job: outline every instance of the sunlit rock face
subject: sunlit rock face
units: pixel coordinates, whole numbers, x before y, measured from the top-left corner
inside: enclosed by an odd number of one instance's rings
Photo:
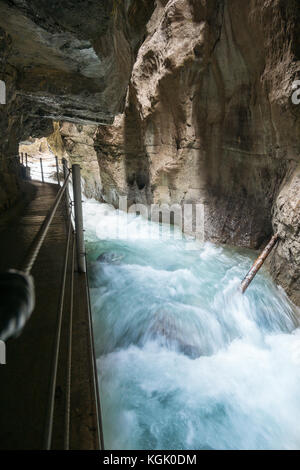
[[[123,109],[125,93],[132,68],[136,51],[143,37],[145,25],[153,9],[154,1],[129,0],[125,2],[118,0],[100,0],[68,2],[41,0],[19,1],[0,1],[0,24],[12,38],[12,52],[10,63],[23,72],[18,77],[17,91],[29,104],[38,103],[30,114],[51,118],[89,124],[100,123],[111,123],[114,115]]]
[[[118,195],[128,195],[130,202],[180,203],[201,202],[205,204],[205,237],[213,241],[258,248],[279,225],[284,232],[284,239],[279,243],[273,269],[276,279],[284,285],[283,264],[289,262],[289,277],[300,277],[296,267],[299,254],[299,231],[283,229],[288,210],[284,213],[278,198],[299,160],[300,142],[300,107],[292,104],[292,84],[300,72],[300,45],[299,41],[300,7],[299,2],[253,0],[249,2],[238,0],[219,1],[209,0],[158,0],[153,14],[147,26],[147,36],[139,50],[128,88],[125,113],[117,117],[113,126],[99,126],[96,143],[105,199],[117,205]],[[286,208],[299,201],[299,179],[290,190],[284,192]],[[295,281],[289,281],[290,293],[295,289]],[[293,254],[289,257],[288,244],[293,244]]]
[[[54,125],[54,131],[47,139],[52,152],[60,158],[65,158],[68,162],[69,168],[74,164],[79,164],[81,168],[81,174],[84,184],[83,189],[85,197],[97,199],[102,202],[102,187],[96,151],[94,147],[94,138],[97,130],[97,126],[76,124],[67,122],[56,122]]]

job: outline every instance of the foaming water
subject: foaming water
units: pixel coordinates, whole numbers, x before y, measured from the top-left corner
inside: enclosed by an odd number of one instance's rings
[[[244,296],[239,292],[239,284],[256,255],[249,251],[226,248],[207,243],[202,244],[189,239],[180,239],[178,228],[171,235],[168,227],[149,222],[139,216],[128,215],[92,200],[84,203],[91,297],[103,418],[105,445],[107,449],[300,449],[299,423],[300,419],[300,331],[295,310],[282,291],[275,286],[264,271],[258,274]],[[154,234],[160,233],[163,239],[159,240]]]

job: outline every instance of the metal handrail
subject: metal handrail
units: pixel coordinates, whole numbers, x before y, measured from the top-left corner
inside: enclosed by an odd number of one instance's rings
[[[89,329],[91,349],[91,358],[93,375],[93,379],[94,391],[96,402],[96,410],[98,442],[99,448],[101,450],[105,450],[103,426],[102,415],[100,397],[99,386],[97,374],[97,368],[96,361],[94,336],[93,332],[92,313],[91,307],[90,296],[89,281],[88,272],[86,272],[86,284],[88,303],[88,311]],[[85,261],[87,264],[86,256],[85,252]]]
[[[70,445],[70,426],[71,404],[71,382],[72,360],[72,346],[73,324],[73,318],[74,296],[74,282],[75,260],[75,237],[73,232],[72,248],[71,271],[70,296],[70,314],[69,325],[68,348],[67,370],[66,389],[66,398],[65,421],[64,449],[69,451]],[[71,224],[71,218],[70,220],[70,226]]]
[[[53,205],[46,217],[43,223],[32,244],[28,254],[21,268],[21,270],[27,274],[29,274],[31,271],[38,255],[52,221],[55,215],[57,209],[59,205],[67,187],[70,175],[70,171],[63,185],[58,192]]]
[[[45,434],[45,446],[46,450],[50,450],[51,448],[53,428],[54,415],[55,399],[55,395],[57,379],[58,366],[60,346],[62,325],[63,311],[64,306],[65,292],[67,273],[67,269],[69,257],[69,252],[72,229],[72,225],[70,221],[70,212],[69,214],[69,221],[68,236],[67,240],[65,253],[63,274],[62,281],[62,285],[60,295],[58,313],[58,322],[57,326],[54,350],[54,356],[51,375],[50,388],[49,405],[46,425]]]
[[[72,350],[73,312],[74,298],[73,300],[74,288],[75,254],[77,248],[77,257],[78,271],[86,274],[85,279],[86,291],[88,302],[88,327],[90,343],[90,356],[93,386],[94,390],[97,427],[97,436],[99,449],[104,450],[104,444],[102,418],[95,352],[91,309],[88,274],[86,272],[86,256],[84,244],[81,200],[80,165],[73,165],[72,169],[73,173],[73,179],[71,175],[71,170],[66,167],[64,183],[57,193],[54,203],[45,218],[31,245],[28,253],[22,265],[21,269],[25,274],[30,274],[42,246],[51,224],[64,195],[65,195],[68,215],[68,234],[66,246],[58,311],[57,325],[54,344],[49,395],[49,405],[47,409],[47,413],[45,425],[44,446],[47,450],[51,450],[53,431],[55,404],[55,394],[57,382],[63,315],[65,300],[65,294],[67,277],[68,263],[70,252],[71,236],[73,232],[71,286],[70,293],[71,297],[70,308],[70,320],[69,324],[66,389],[65,427],[64,442],[64,448],[67,450],[70,446],[70,418]],[[71,200],[69,192],[69,184],[73,181],[74,202]],[[73,213],[73,205],[75,209],[75,217]]]

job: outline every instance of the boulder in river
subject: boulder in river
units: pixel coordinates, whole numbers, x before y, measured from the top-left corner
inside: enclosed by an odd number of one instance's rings
[[[104,252],[97,257],[97,262],[108,264],[113,264],[111,263],[118,264],[122,260],[124,256],[113,252]]]
[[[176,323],[176,318],[169,314],[170,313],[163,311],[156,312],[154,320],[151,325],[147,336],[157,341],[169,349],[175,349],[179,352],[186,355],[192,359],[195,359],[201,356],[203,352],[198,344],[192,344],[193,342],[189,338],[185,337],[180,327]]]

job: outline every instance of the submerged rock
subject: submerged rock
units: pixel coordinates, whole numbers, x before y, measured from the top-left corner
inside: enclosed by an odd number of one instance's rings
[[[193,343],[185,334],[185,333],[180,326],[176,325],[176,319],[168,312],[160,311],[155,314],[154,319],[148,331],[145,335],[146,339],[153,339],[168,349],[174,349],[183,354],[193,359],[195,359],[206,353],[199,345]]]
[[[97,258],[97,262],[107,264],[112,264],[110,263],[118,264],[124,257],[125,256],[112,252],[107,252],[100,254]]]

